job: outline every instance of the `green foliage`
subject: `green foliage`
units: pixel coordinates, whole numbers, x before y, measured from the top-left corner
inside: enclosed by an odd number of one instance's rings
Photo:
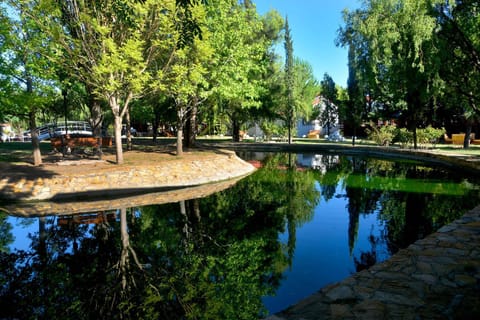
[[[265,120],[260,123],[260,127],[263,132],[264,132],[265,136],[265,140],[269,141],[270,140],[271,140],[273,136],[277,136],[282,134],[284,130],[281,129],[285,126],[283,126],[276,123],[272,121]]]
[[[439,77],[439,65],[437,59],[439,52],[435,42],[437,19],[432,13],[433,9],[443,1],[385,0],[387,1],[369,0],[364,2],[362,8],[352,12],[345,12],[346,27],[342,30],[340,39],[343,44],[351,46],[350,58],[351,66],[355,71],[350,73],[352,83],[359,89],[364,91],[357,92],[356,96],[368,94],[376,102],[386,107],[391,114],[396,112],[401,115],[403,121],[408,122],[411,130],[415,127],[419,127],[430,111],[428,108],[433,99],[441,92],[443,85]]]
[[[438,44],[441,54],[438,58],[440,65],[440,71],[445,82],[445,94],[440,99],[451,108],[450,113],[461,115],[470,112],[480,116],[480,95],[477,89],[480,85],[480,15],[477,1],[455,1],[455,3],[445,3],[437,8],[436,12],[440,18],[440,30],[438,33]]]
[[[432,126],[428,126],[428,127],[420,129],[417,129],[417,138],[419,143],[422,144],[427,147],[428,145],[432,145],[434,147],[444,135],[446,132],[444,128],[433,128]]]
[[[320,93],[323,99],[323,103],[324,109],[320,111],[320,119],[322,126],[327,127],[327,134],[330,134],[330,128],[335,124],[338,119],[338,109],[336,104],[338,99],[338,94],[336,85],[332,78],[325,72],[323,79],[320,84]]]
[[[440,139],[445,133],[445,128],[435,128],[428,126],[429,127],[418,129],[416,131],[418,144],[419,143],[422,147],[427,148],[430,146],[434,147],[438,143]],[[409,146],[413,146],[414,143],[413,138],[413,133],[409,131],[405,128],[402,128],[397,130],[394,142],[398,142],[402,148],[408,147]]]
[[[413,142],[413,133],[409,131],[405,128],[401,128],[397,130],[395,138],[395,141],[399,143],[402,148],[406,148],[407,146]]]
[[[240,106],[241,108],[248,107],[255,107],[259,105],[258,97],[262,90],[262,76],[265,66],[264,57],[271,40],[266,38],[263,33],[263,22],[255,11],[240,4],[229,1],[216,0],[211,2],[207,8],[208,28],[211,33],[210,40],[215,55],[210,63],[211,81],[212,89],[217,99],[229,102],[229,107]]]
[[[9,253],[10,251],[9,246],[14,242],[14,238],[11,232],[12,228],[12,225],[8,222],[7,221],[7,214],[5,213],[0,209],[0,254]],[[0,283],[4,284],[4,282],[1,276],[0,277]]]
[[[371,124],[370,126],[371,127],[366,130],[369,138],[379,145],[382,146],[388,146],[392,144],[393,140],[396,135],[397,130],[395,126],[391,125],[387,125],[379,127],[379,128],[374,125]]]
[[[387,125],[379,127],[379,128],[371,124],[369,129],[367,131],[369,138],[379,145],[389,146],[393,143],[399,143],[402,148],[404,148],[414,144],[413,137],[413,133],[405,128],[398,128],[393,125]],[[438,142],[445,132],[445,128],[439,128],[439,129],[429,126],[426,128],[416,129],[418,143],[424,147],[433,146]]]
[[[312,119],[312,98],[318,94],[318,82],[315,78],[313,74],[313,70],[311,65],[306,61],[297,58],[294,60],[295,78],[295,87],[294,91],[295,95],[295,101],[296,111],[297,117],[302,117],[306,119]]]

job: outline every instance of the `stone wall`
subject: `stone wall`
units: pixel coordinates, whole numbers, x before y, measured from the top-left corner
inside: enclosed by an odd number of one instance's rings
[[[253,166],[237,157],[234,153],[217,153],[207,157],[203,157],[199,160],[175,161],[163,161],[157,165],[130,167],[126,166],[120,167],[113,165],[107,168],[90,172],[84,172],[79,168],[72,167],[72,174],[55,174],[54,169],[51,174],[42,176],[22,176],[12,179],[7,172],[0,175],[0,197],[7,200],[26,201],[74,199],[84,199],[88,197],[104,197],[152,191],[156,189],[168,187],[186,187],[221,181],[239,177],[255,171]]]

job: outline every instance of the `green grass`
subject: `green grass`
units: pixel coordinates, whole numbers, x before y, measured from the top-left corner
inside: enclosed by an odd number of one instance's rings
[[[442,144],[437,144],[433,146],[431,145],[426,148],[420,148],[417,150],[427,150],[440,152],[448,154],[457,155],[480,156],[480,145],[470,145],[469,149],[464,149],[462,145]],[[318,139],[298,138],[293,141],[302,144],[324,144],[347,145],[351,145],[351,140],[349,139],[345,141],[340,142],[336,142],[328,141],[322,138]],[[373,141],[365,139],[356,139],[356,146],[377,146]],[[399,148],[399,144],[395,144],[389,147],[393,148]],[[412,148],[409,150],[413,150],[413,146]]]
[[[31,142],[7,142],[5,143],[0,143],[0,161],[5,162],[22,162],[31,157],[32,155],[32,146]],[[40,147],[42,154],[46,154],[52,150],[49,142],[41,142]]]
[[[0,161],[5,162],[23,162],[32,157],[32,147],[31,142],[7,142],[5,143],[0,143]],[[435,152],[439,152],[452,155],[480,157],[480,145],[471,145],[469,149],[463,149],[463,147],[459,145],[443,144],[438,144],[428,149],[419,149],[422,150],[430,150]],[[295,138],[293,143],[300,144],[326,144],[351,146],[351,140],[348,140],[340,142],[332,142],[321,138],[320,139]],[[231,142],[231,137],[227,136],[203,136],[196,138],[200,141],[220,143],[225,142]],[[40,145],[41,151],[43,155],[46,154],[52,150],[49,141],[43,141]],[[158,145],[177,143],[175,138],[169,138],[159,137],[157,141]],[[134,146],[137,141],[137,146],[151,143],[151,137],[143,137],[141,138],[134,138]],[[374,142],[364,139],[357,139],[356,144],[358,146],[375,146]],[[244,142],[255,142],[254,139],[245,139]],[[390,148],[399,148],[395,145]]]
[[[463,149],[463,147],[458,145],[445,145],[441,144],[443,145],[436,145],[436,149],[443,152],[447,153],[458,154],[474,156],[480,156],[480,145],[470,145],[469,149]]]

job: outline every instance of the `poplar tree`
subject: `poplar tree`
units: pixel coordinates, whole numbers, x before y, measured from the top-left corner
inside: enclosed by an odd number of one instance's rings
[[[284,41],[285,55],[285,72],[286,94],[286,113],[285,118],[288,130],[288,143],[291,144],[292,142],[292,129],[294,121],[295,115],[295,106],[294,91],[295,81],[294,68],[293,45],[293,41],[290,33],[291,33],[288,22],[288,17],[286,17],[285,22],[285,37]]]

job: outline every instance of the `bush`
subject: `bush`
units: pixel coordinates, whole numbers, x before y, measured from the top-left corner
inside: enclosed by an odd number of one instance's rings
[[[426,127],[428,128],[418,130],[421,132],[422,136],[422,141],[419,140],[420,143],[428,144],[432,144],[433,148],[440,140],[442,136],[443,137],[446,132],[444,128],[434,128],[430,126]]]
[[[421,128],[417,129],[417,143],[422,147],[427,148],[430,143],[434,147],[435,145],[445,133],[445,128],[434,128],[429,126],[426,128]],[[394,140],[395,142],[399,142],[402,148],[406,148],[409,145],[413,145],[413,133],[404,128],[397,130],[397,134]]]
[[[406,128],[400,128],[402,129],[398,129],[397,132],[394,142],[399,142],[401,147],[402,148],[406,148],[407,146],[413,142],[413,133],[408,131]]]
[[[379,128],[375,126],[371,126],[371,129],[366,129],[367,133],[370,140],[372,140],[379,145],[384,146],[388,146],[392,143],[397,131],[396,127],[392,125],[386,125],[388,126],[383,126]]]
[[[371,129],[367,129],[367,133],[369,138],[379,145],[386,146],[398,142],[403,149],[413,144],[413,133],[404,128],[399,129],[394,126],[390,125],[378,128],[371,125]],[[417,129],[417,141],[420,146],[426,147],[430,144],[434,147],[435,145],[445,133],[445,128],[435,128],[428,126],[427,128]]]

